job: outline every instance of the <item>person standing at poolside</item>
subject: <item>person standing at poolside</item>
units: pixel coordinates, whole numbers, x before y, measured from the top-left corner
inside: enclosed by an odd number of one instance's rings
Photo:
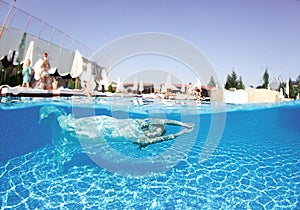
[[[35,85],[36,88],[45,89],[51,89],[51,84],[49,84],[50,80],[50,76],[49,72],[48,72],[50,68],[50,64],[48,60],[48,53],[44,53],[41,60],[40,58],[36,63],[34,68],[36,73],[35,74],[34,79],[37,81]]]
[[[50,65],[48,59],[48,54],[46,53],[44,53],[43,58],[43,62],[41,66],[41,77],[40,75],[41,79],[42,86],[41,88],[46,90],[51,89],[50,79],[50,75],[48,71],[50,70]]]
[[[201,87],[196,86],[194,90],[195,92],[197,102],[198,101],[200,100],[202,89],[201,91]]]
[[[26,87],[28,88],[30,87],[29,83],[31,79],[31,77],[33,74],[33,69],[31,65],[30,66],[31,62],[30,59],[27,59],[23,65],[23,71],[22,69],[23,78],[22,87]]]

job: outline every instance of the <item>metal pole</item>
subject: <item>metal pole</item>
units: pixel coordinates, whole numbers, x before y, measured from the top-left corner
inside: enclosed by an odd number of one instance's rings
[[[9,26],[11,26],[12,22],[13,21],[15,16],[17,12],[17,9],[15,9],[15,10],[10,21]]]
[[[15,3],[16,5],[16,0],[12,0],[14,1],[10,4],[10,7],[7,13],[1,28],[0,33],[0,40],[1,38],[5,28],[6,23],[9,17],[11,12],[14,7]]]
[[[40,26],[40,29],[38,37],[40,38],[44,24],[44,22],[43,20]]]
[[[75,43],[74,38],[72,38],[71,47],[71,51],[73,51],[74,43],[74,41]]]
[[[52,28],[52,31],[50,41],[52,44],[53,40],[54,34],[56,30],[53,26]]]
[[[82,44],[83,43],[79,42],[80,43],[79,50],[81,53],[82,49]]]
[[[61,46],[63,49],[64,44],[64,40],[65,40],[66,33],[64,33],[62,40]]]
[[[25,28],[25,32],[27,32],[28,27],[32,17],[30,14],[27,20]]]

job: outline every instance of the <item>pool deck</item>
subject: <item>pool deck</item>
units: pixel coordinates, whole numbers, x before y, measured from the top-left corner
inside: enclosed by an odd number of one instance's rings
[[[11,87],[7,85],[2,85],[0,88],[0,96],[29,97],[70,97],[75,96],[98,97],[120,97],[120,96],[145,98],[158,99],[181,100],[196,100],[195,96],[190,96],[187,94],[179,94],[170,96],[166,94],[141,94],[143,95],[129,93],[129,94],[116,93],[95,91],[89,92],[82,89],[69,89],[61,88],[54,90],[46,90],[29,88],[17,86],[15,87]],[[202,97],[199,101],[210,102],[210,101],[221,102],[231,104],[262,103],[273,103],[287,101],[292,100],[280,96],[279,92],[275,91],[268,90],[262,89],[256,89],[248,88],[245,90],[239,90],[231,91],[220,89],[213,90],[211,96],[204,99]]]
[[[61,89],[51,90],[34,89],[30,88],[18,87],[12,87],[5,85],[1,86],[0,87],[0,96],[10,96],[29,97],[51,97],[60,96],[64,97],[73,96],[86,96],[86,94],[84,91],[80,90]]]
[[[69,89],[61,88],[54,90],[46,90],[29,88],[17,86],[15,87],[11,87],[7,85],[3,85],[1,86],[0,87],[0,96],[5,96],[28,97],[55,97],[59,96],[64,97],[78,96],[97,97],[108,97],[117,96],[115,97],[122,96],[132,97],[149,98],[154,98],[163,99],[168,95],[164,94],[135,94],[131,93],[127,94],[120,93],[102,92],[96,91],[88,92],[82,89]],[[167,98],[171,99],[182,100],[188,99],[191,100],[195,100],[195,97],[190,96],[189,98],[187,94],[180,94],[178,95],[170,97]],[[205,101],[209,101],[210,99],[208,96],[205,100],[201,99],[201,100]]]

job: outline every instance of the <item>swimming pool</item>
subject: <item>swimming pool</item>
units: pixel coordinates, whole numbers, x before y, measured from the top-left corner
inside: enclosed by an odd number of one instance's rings
[[[36,208],[47,209],[162,209],[269,209],[273,208],[300,209],[300,203],[300,101],[277,104],[235,105],[226,105],[226,119],[221,139],[209,159],[201,162],[201,153],[211,128],[212,108],[207,104],[190,107],[185,103],[179,102],[171,104],[173,102],[145,101],[133,102],[132,99],[118,99],[117,102],[110,98],[87,99],[81,98],[53,98],[49,99],[27,98],[2,98],[0,113],[1,124],[0,173],[0,206],[4,209],[32,209]],[[105,146],[127,157],[144,158],[158,156],[172,148],[176,154],[176,141],[185,144],[186,151],[174,165],[160,172],[134,176],[112,171],[95,163],[86,153],[77,152],[69,161],[65,162],[63,170],[59,169],[52,139],[63,138],[58,127],[52,126],[56,119],[55,117],[39,123],[41,107],[52,106],[61,108],[67,113],[72,113],[79,117],[91,115],[106,115],[121,118],[137,118],[142,119],[150,116],[185,121],[196,124],[193,132],[183,135],[182,138],[150,145],[140,150],[137,145],[124,141],[110,143]],[[176,131],[177,128],[169,127],[167,132]]]

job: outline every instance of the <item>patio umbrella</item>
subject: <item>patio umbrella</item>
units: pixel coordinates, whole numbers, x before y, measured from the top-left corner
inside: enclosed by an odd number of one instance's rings
[[[34,41],[31,41],[27,49],[23,62],[25,63],[27,59],[30,59],[31,63],[33,63],[33,53],[34,45]]]
[[[275,81],[270,83],[269,86],[271,90],[279,90],[280,86],[280,82],[281,84],[280,79],[279,81],[276,77],[275,80]]]
[[[75,53],[72,66],[70,74],[72,78],[76,78],[75,83],[75,89],[79,88],[78,87],[78,77],[82,74],[83,70],[83,60],[81,55],[79,51],[77,50],[76,49]]]
[[[142,93],[144,91],[144,87],[142,79],[139,84],[138,91]]]
[[[89,62],[87,65],[87,70],[83,72],[80,76],[81,82],[81,86],[84,87],[90,91],[94,90],[96,86],[95,82],[94,77],[92,74],[92,64]]]
[[[76,78],[80,76],[82,74],[83,70],[83,60],[81,55],[79,51],[77,50],[76,49],[75,53],[72,66],[70,74],[72,78]]]
[[[136,78],[134,78],[134,82],[133,85],[132,90],[136,92],[138,89],[138,79]]]
[[[280,98],[284,98],[283,90],[284,89],[280,88],[280,94],[279,92]]]
[[[166,84],[162,84],[161,89],[161,93],[166,93],[167,91],[167,89],[165,85]]]
[[[185,85],[186,84],[182,83],[181,88],[181,92],[184,93],[185,91]]]
[[[288,98],[289,98],[289,93],[290,95],[289,90],[289,81],[286,82],[286,86],[285,93],[286,93]]]
[[[120,78],[119,76],[117,79],[117,85],[116,92],[119,93],[124,91],[123,83]]]
[[[201,89],[202,84],[201,83],[199,78],[196,78],[196,82],[195,89],[196,87],[200,89]]]
[[[56,67],[52,68],[50,68],[48,72],[49,72],[50,75],[56,77],[60,76],[60,74],[58,72],[58,68]]]
[[[108,90],[109,82],[108,76],[106,70],[107,69],[102,69],[101,75],[102,77],[102,82],[104,86],[105,90]]]
[[[171,75],[172,74],[168,73],[166,81],[165,86],[166,89],[171,91],[174,90],[179,90],[172,84],[171,79]]]
[[[69,74],[71,73],[63,73],[59,75],[64,79],[72,79],[71,75]]]
[[[108,90],[109,82],[107,74],[106,69],[103,68],[100,73],[101,73],[101,77],[98,76],[97,78],[99,78],[95,81],[98,83],[98,91],[103,91],[103,92]]]

